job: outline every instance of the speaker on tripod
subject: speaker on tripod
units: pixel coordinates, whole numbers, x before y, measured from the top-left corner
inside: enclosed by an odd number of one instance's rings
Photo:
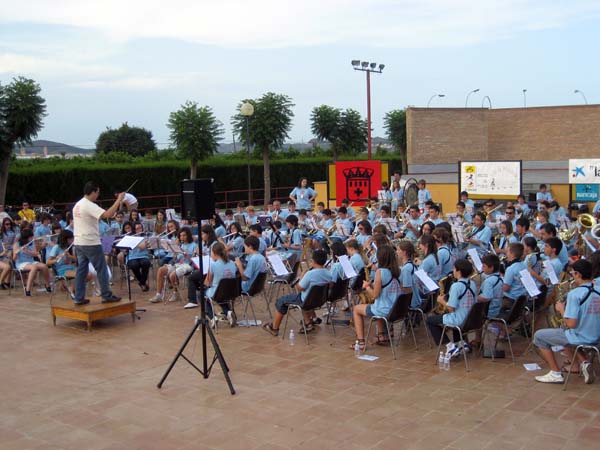
[[[200,293],[199,297],[201,309],[200,317],[196,316],[193,327],[157,386],[160,389],[180,357],[181,357],[204,377],[208,378],[215,363],[219,362],[231,394],[235,395],[235,390],[229,376],[229,369],[211,328],[207,324],[205,304],[205,290],[204,283],[200,283]],[[214,179],[193,179],[181,181],[181,192],[182,218],[200,221],[212,218],[215,211]],[[198,329],[201,329],[202,351],[202,367],[198,367],[183,353]],[[207,335],[213,347],[214,353],[211,363],[208,362],[207,347]],[[199,273],[204,273],[202,254],[199,259]]]

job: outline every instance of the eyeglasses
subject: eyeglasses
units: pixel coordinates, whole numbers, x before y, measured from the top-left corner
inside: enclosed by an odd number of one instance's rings
[[[363,231],[364,229],[364,227],[358,227],[358,230]]]

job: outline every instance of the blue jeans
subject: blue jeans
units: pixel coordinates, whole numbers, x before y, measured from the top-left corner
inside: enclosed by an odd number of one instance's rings
[[[106,299],[111,297],[112,293],[109,286],[109,277],[103,250],[101,245],[94,245],[90,246],[74,246],[78,261],[75,283],[75,302],[80,302],[85,299],[86,285],[86,278],[88,274],[88,263],[91,263],[97,273],[97,280],[101,293],[102,298]]]
[[[277,299],[275,307],[276,307],[277,311],[284,315],[288,312],[288,305],[294,304],[298,305],[302,305],[301,293],[293,293],[291,294],[285,295]]]

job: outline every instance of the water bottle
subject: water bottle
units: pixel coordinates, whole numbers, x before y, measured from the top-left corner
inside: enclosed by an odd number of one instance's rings
[[[444,367],[445,361],[445,357],[444,353],[440,351],[438,359],[438,368],[441,370],[445,370],[445,365]]]
[[[449,353],[447,352],[443,357],[443,370],[447,371],[450,370],[450,365],[451,357]]]
[[[360,344],[359,340],[356,340],[354,346],[354,354],[356,358],[360,357],[361,353]]]
[[[289,335],[289,342],[290,346],[294,346],[295,344],[296,337],[293,329],[291,329]]]

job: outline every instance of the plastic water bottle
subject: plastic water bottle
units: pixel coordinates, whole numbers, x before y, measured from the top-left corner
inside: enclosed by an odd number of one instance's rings
[[[356,358],[360,357],[361,353],[360,344],[359,340],[356,340],[354,346],[354,354]]]
[[[294,346],[295,344],[296,337],[293,329],[291,329],[289,335],[289,344],[290,346]]]
[[[450,365],[451,357],[449,353],[447,352],[443,357],[443,370],[447,371],[450,370]]]
[[[445,370],[445,365],[444,367],[445,361],[445,356],[443,352],[441,352],[439,353],[438,362],[438,368],[441,370]]]

